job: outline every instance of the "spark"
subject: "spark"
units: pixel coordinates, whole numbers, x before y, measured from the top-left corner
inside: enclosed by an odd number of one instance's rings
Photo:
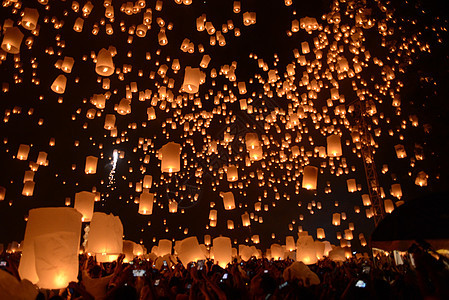
[[[115,180],[115,177],[114,177],[116,170],[117,162],[119,157],[117,149],[113,151],[113,156],[111,164],[112,166],[111,170],[108,177],[109,181],[108,187],[110,187],[114,184]]]

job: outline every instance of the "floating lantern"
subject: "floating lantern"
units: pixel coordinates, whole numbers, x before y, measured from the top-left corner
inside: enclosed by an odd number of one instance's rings
[[[180,162],[181,146],[178,144],[173,142],[169,142],[160,149],[158,153],[158,157],[161,161],[161,171],[171,173],[180,171]]]
[[[223,199],[223,202],[225,210],[231,210],[235,208],[235,203],[234,196],[232,192],[223,192],[225,193],[220,193],[220,195]]]
[[[39,14],[37,9],[29,8],[25,8],[23,12],[23,16],[21,22],[22,26],[26,29],[30,30],[34,30],[36,28],[38,19],[39,18]]]
[[[30,147],[29,145],[21,144],[19,147],[17,155],[17,158],[20,160],[27,160],[30,149]]]
[[[307,166],[303,168],[305,169],[304,170],[302,182],[302,187],[308,190],[315,190],[317,186],[317,184],[318,168],[313,166]]]
[[[51,90],[56,93],[59,94],[63,94],[65,91],[67,79],[65,75],[60,74],[54,81],[51,86]]]
[[[144,215],[150,215],[152,214],[154,198],[154,194],[144,190],[141,194],[140,197],[139,208],[138,213]]]
[[[420,171],[417,175],[416,179],[415,180],[415,184],[422,187],[427,186],[427,182],[428,176],[424,171]]]
[[[341,215],[338,213],[334,213],[332,216],[332,224],[335,226],[339,226],[340,224],[340,219]]]
[[[104,129],[109,130],[113,130],[115,128],[116,116],[112,114],[106,114],[105,118]]]
[[[228,182],[234,182],[238,180],[238,171],[237,167],[233,165],[229,165],[226,169],[227,178]]]
[[[356,180],[354,179],[348,179],[347,182],[348,192],[354,193],[353,192],[357,191],[357,187]]]
[[[20,51],[20,47],[22,40],[24,36],[20,29],[16,27],[6,27],[8,28],[4,28],[4,34],[3,39],[1,44],[1,48],[8,53],[14,54],[18,54]]]
[[[185,267],[191,262],[195,262],[199,260],[204,260],[207,258],[206,257],[201,249],[201,248],[196,237],[192,236],[185,239],[180,242],[179,248],[177,248],[177,255],[178,257]]]
[[[97,56],[97,60],[95,68],[96,73],[101,76],[109,76],[113,74],[115,69],[115,67],[113,61],[111,52],[109,50],[102,48],[99,52]]]
[[[232,220],[228,220],[227,223],[227,227],[229,230],[233,230],[234,228],[234,222]]]
[[[172,241],[171,241],[167,239],[160,239],[158,243],[157,252],[156,254],[160,257],[167,255],[171,255],[172,251]]]
[[[384,199],[384,208],[386,213],[392,213],[394,209],[395,208],[392,200],[388,199]]]
[[[143,181],[143,188],[149,189],[150,187],[151,189],[152,183],[152,176],[150,175],[145,175]]]
[[[296,259],[297,261],[301,261],[305,264],[307,265],[314,264],[317,262],[316,250],[314,241],[312,237],[308,235],[303,235],[305,236],[299,236],[297,241],[296,250],[297,248],[296,255]]]
[[[218,264],[220,267],[225,268],[228,263],[231,263],[232,257],[232,246],[230,238],[226,237],[218,237],[213,239],[213,251],[214,263]]]
[[[342,155],[341,140],[339,135],[335,135],[335,134],[327,137],[327,152],[328,156],[333,157],[337,157]]]
[[[199,90],[200,81],[201,77],[201,73],[199,68],[192,68],[188,66],[185,69],[184,81],[182,87],[182,89],[186,92],[190,94],[194,94],[198,92]]]
[[[392,184],[390,192],[391,195],[399,199],[401,199],[402,195],[402,191],[401,186],[400,184]]]
[[[400,144],[394,146],[396,153],[398,159],[407,157],[406,151],[404,146]]]
[[[248,213],[246,211],[245,213],[241,215],[242,220],[242,224],[245,228],[246,227],[250,226],[250,217]]]
[[[85,168],[85,173],[88,174],[94,174],[96,173],[98,158],[93,156],[88,156],[86,157]]]
[[[35,183],[36,182],[30,181],[26,181],[23,188],[22,193],[23,196],[32,196],[34,191]]]
[[[91,192],[86,191],[82,191],[75,194],[75,199],[74,208],[79,211],[82,215],[82,221],[85,222],[90,222],[93,214],[95,198],[95,194]]]
[[[324,239],[325,237],[325,232],[323,228],[317,228],[317,239]]]
[[[285,245],[286,251],[294,251],[296,250],[296,246],[295,241],[293,237],[294,236],[286,236],[286,243]]]

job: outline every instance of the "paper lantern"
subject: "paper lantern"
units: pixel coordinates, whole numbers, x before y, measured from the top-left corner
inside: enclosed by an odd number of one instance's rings
[[[220,195],[223,199],[223,202],[225,210],[231,210],[235,208],[235,203],[234,196],[232,192],[223,192],[225,193],[220,193]]]
[[[115,128],[116,116],[112,114],[106,114],[105,118],[104,129],[109,130],[111,130]]]
[[[74,59],[71,57],[64,57],[64,59],[61,66],[61,70],[65,72],[66,73],[71,73],[74,63]]]
[[[188,65],[185,69],[184,81],[182,85],[182,89],[186,92],[190,94],[194,94],[198,92],[199,90],[200,81],[201,77],[201,73],[199,68],[192,68]]]
[[[57,289],[66,287],[70,281],[77,281],[78,269],[79,269],[78,260],[79,248],[81,229],[81,214],[73,208],[63,207],[58,208],[39,208],[30,210],[26,227],[21,260],[18,268],[19,274],[22,279],[27,279],[42,288],[53,289]]]
[[[159,150],[158,155],[158,157],[161,161],[161,171],[171,173],[180,171],[180,161],[181,147],[178,143],[170,142],[166,144]]]
[[[22,40],[24,36],[20,29],[16,27],[6,27],[8,28],[4,28],[4,34],[3,39],[1,44],[1,48],[8,53],[14,54],[18,54],[20,51],[20,47]]]
[[[370,206],[371,204],[370,196],[367,194],[362,194],[362,199],[364,207],[365,206]]]
[[[327,137],[327,152],[328,156],[333,157],[337,157],[342,155],[342,153],[341,140],[339,135],[334,134]]]
[[[178,209],[178,203],[175,201],[169,201],[169,212],[172,213],[176,213]]]
[[[341,215],[338,213],[334,213],[332,216],[332,224],[335,226],[339,226],[340,224],[340,219]]]
[[[97,212],[95,212],[92,217],[86,248],[86,252],[96,255],[98,262],[107,262],[114,258],[112,257],[123,252],[123,227],[119,217],[114,215]]]
[[[21,25],[26,29],[30,30],[34,30],[36,28],[39,16],[38,10],[37,9],[29,8],[25,8],[23,11],[23,16],[21,21]]]
[[[180,242],[179,249],[177,249],[177,255],[179,259],[185,267],[191,262],[195,262],[199,260],[203,260],[207,259],[201,248],[196,237],[192,236],[185,239]]]
[[[165,239],[161,239],[158,243],[157,253],[155,253],[159,256],[162,256],[173,253],[172,252],[172,241]]]
[[[78,17],[75,21],[73,28],[74,31],[77,32],[82,32],[84,24],[84,19],[83,19],[80,17]]]
[[[113,74],[115,69],[115,67],[113,61],[111,52],[106,49],[102,48],[99,52],[97,56],[97,60],[95,68],[96,73],[101,76],[109,76]]]
[[[283,248],[278,244],[272,244],[270,247],[271,257],[272,259],[277,260],[283,260],[284,258],[284,252],[285,252]]]
[[[88,156],[86,157],[85,168],[85,173],[88,174],[94,174],[96,173],[98,158],[93,156]]]
[[[313,166],[307,166],[303,168],[305,169],[304,170],[302,182],[302,187],[308,190],[315,190],[317,186],[317,184],[318,168]]]
[[[245,143],[248,150],[249,151],[253,149],[261,147],[260,146],[260,141],[259,141],[257,133],[246,133],[245,138]]]
[[[344,239],[349,241],[350,240],[354,239],[353,238],[352,230],[348,229],[347,229],[345,230],[344,231],[344,237],[345,237]]]
[[[384,208],[386,213],[392,213],[395,207],[394,206],[393,201],[389,199],[385,199],[384,202]]]
[[[35,185],[35,182],[31,181],[26,181],[23,188],[22,193],[23,196],[32,196],[33,194],[34,189]]]
[[[152,176],[150,175],[145,175],[143,181],[143,188],[149,189],[150,187],[151,189],[152,183]]]
[[[238,180],[238,171],[237,167],[233,165],[229,165],[226,169],[226,173],[228,182],[234,182]]]
[[[426,186],[427,186],[427,182],[428,176],[424,171],[420,171],[417,175],[416,179],[415,180],[415,184],[421,187]]]
[[[231,263],[232,259],[232,246],[230,238],[226,237],[218,237],[213,239],[213,251],[214,263],[219,265],[220,267],[225,268],[228,263]]]
[[[211,244],[211,236],[209,235],[205,235],[204,238],[204,244],[208,246]]]
[[[246,211],[245,213],[241,215],[242,220],[242,224],[245,228],[246,227],[250,226],[250,218],[248,213]]]
[[[404,146],[400,144],[394,146],[396,154],[399,159],[407,157],[406,151]]]
[[[165,30],[162,30],[162,28],[158,34],[158,41],[161,46],[167,45],[168,41],[167,37],[165,33]]]
[[[239,245],[239,255],[243,261],[248,261],[251,257],[253,252],[251,248],[249,246],[243,245]]]
[[[210,210],[209,216],[209,220],[217,220],[217,210]]]
[[[390,192],[391,195],[399,199],[401,199],[402,195],[402,191],[401,186],[400,184],[392,184]]]
[[[260,239],[259,235],[253,235],[251,238],[251,239],[254,244],[258,244],[260,243]]]
[[[128,263],[134,259],[134,247],[135,243],[133,241],[123,240],[123,253],[125,256],[123,260],[123,262]]]
[[[144,190],[141,194],[140,197],[139,208],[138,213],[144,215],[150,215],[152,214],[154,198],[154,194]]]
[[[357,191],[357,187],[356,180],[354,179],[348,179],[347,182],[348,192],[354,193],[353,192]]]
[[[256,147],[254,148],[249,150],[249,156],[252,161],[257,161],[261,159],[262,159],[263,154],[263,150],[262,147]]]
[[[65,75],[60,74],[54,81],[51,86],[51,90],[56,93],[59,94],[63,94],[65,91],[67,79]]]
[[[313,239],[310,235],[307,235],[303,236],[298,236],[297,244],[296,259],[298,261],[302,261],[305,265],[315,264],[317,261],[315,244]]]
[[[0,186],[0,201],[3,201],[5,198],[6,192],[6,188],[2,186]]]
[[[30,147],[29,145],[21,144],[19,147],[17,155],[17,158],[20,160],[27,160],[30,149]]]
[[[324,239],[325,237],[325,232],[323,228],[317,228],[317,239]]]
[[[294,251],[296,250],[296,246],[295,241],[293,237],[294,236],[286,236],[286,243],[285,245],[286,251]]]
[[[75,199],[74,208],[79,211],[82,215],[82,221],[85,222],[90,222],[93,214],[95,198],[95,194],[91,192],[86,191],[82,191],[75,194]]]
[[[228,220],[227,223],[227,227],[229,230],[233,230],[234,228],[234,222],[232,220]]]

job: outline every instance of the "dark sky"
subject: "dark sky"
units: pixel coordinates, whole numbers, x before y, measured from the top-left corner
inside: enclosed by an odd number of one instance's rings
[[[447,189],[447,152],[448,76],[447,9],[439,2],[394,1],[384,8],[371,1],[341,1],[339,7],[329,1],[296,1],[289,7],[282,1],[242,1],[242,12],[232,13],[232,1],[195,1],[189,6],[179,5],[172,1],[164,1],[162,11],[156,11],[152,0],[147,6],[153,10],[153,22],[144,39],[129,33],[129,28],[142,23],[143,12],[127,16],[114,1],[115,21],[111,23],[104,15],[105,8],[99,2],[85,19],[83,31],[79,34],[72,29],[76,19],[83,16],[71,8],[71,2],[59,1],[47,7],[34,2],[15,11],[12,7],[0,7],[0,22],[10,18],[25,35],[19,56],[6,55],[0,66],[0,80],[10,90],[1,94],[0,109],[5,114],[0,129],[3,142],[0,146],[0,186],[6,187],[6,199],[0,202],[0,244],[23,239],[28,209],[46,206],[63,206],[68,196],[73,204],[75,193],[94,188],[101,193],[101,200],[95,204],[95,210],[119,215],[124,226],[125,239],[142,242],[150,249],[154,238],[180,239],[192,235],[198,236],[201,243],[203,234],[228,236],[240,243],[255,234],[260,235],[262,247],[285,242],[285,236],[296,235],[299,225],[316,238],[316,228],[324,228],[329,241],[337,243],[336,234],[355,224],[353,247],[359,249],[358,233],[364,233],[367,238],[374,227],[373,221],[366,218],[360,195],[367,193],[367,184],[360,153],[350,135],[355,123],[354,114],[348,112],[345,117],[335,113],[335,106],[342,105],[349,111],[353,101],[373,101],[377,112],[366,119],[375,143],[375,157],[380,183],[388,199],[399,201],[390,194],[391,184],[401,183],[404,201],[419,195]],[[151,90],[157,96],[158,86],[168,86],[162,77],[150,75],[165,63],[169,68],[166,77],[174,80],[173,97],[187,95],[179,91],[186,66],[198,67],[203,54],[209,54],[212,60],[205,72],[206,80],[195,97],[201,100],[201,108],[191,99],[184,99],[175,108],[174,101],[165,102],[167,109],[160,109],[164,99],[156,99],[156,120],[147,120],[147,110],[153,99],[139,100],[138,92],[133,94],[130,114],[121,116],[113,108],[125,97],[127,85],[136,81],[139,91]],[[94,94],[105,94],[90,54],[113,45],[118,50],[113,62],[117,69],[129,64],[133,68],[120,79],[117,74],[111,75],[111,96],[101,111],[89,101]],[[162,178],[156,151],[171,140],[183,145],[182,172]],[[196,30],[195,20],[204,13],[218,31],[230,20],[242,34],[237,38],[232,30],[224,34],[227,46],[209,45],[210,35]],[[157,194],[152,216],[139,216],[135,185],[147,174],[154,176],[151,191]],[[333,131],[341,133],[343,156],[337,159],[308,157],[307,152],[326,145],[326,137]],[[24,43],[31,33],[18,24],[19,13],[26,6],[38,8],[40,30],[30,49]],[[246,152],[244,137],[247,132],[256,132],[261,140],[264,134],[271,142],[263,146],[264,158],[245,167]],[[40,151],[48,152],[48,166],[40,166],[34,177],[35,187],[33,197],[22,196],[23,176]],[[301,189],[295,194],[295,185],[301,183],[303,167],[308,164],[320,167],[317,191]],[[210,76],[213,67],[218,72],[223,65],[232,65],[234,60],[237,64],[235,72],[238,82],[245,82],[248,92],[241,96],[236,85],[221,74],[215,79]],[[306,16],[315,18],[322,27],[309,33],[302,29],[288,36],[292,21]],[[346,73],[340,79],[335,69],[336,58],[346,58],[352,70],[356,61],[365,63],[362,72],[351,77]],[[239,165],[241,190],[236,184],[230,187],[221,169],[229,163]],[[160,17],[168,24],[173,22],[173,30],[166,30],[169,44],[161,47],[156,39],[160,28],[156,21]],[[223,141],[223,133],[229,129],[235,140],[226,147],[218,145],[218,153],[208,154],[209,141]],[[255,55],[266,63],[269,70],[278,70],[278,86],[265,84],[268,72],[259,68]],[[116,114],[119,140],[103,128],[105,114]],[[237,208],[231,211],[224,210],[219,192],[233,190]],[[359,10],[370,11],[373,27],[356,25],[352,14]],[[65,74],[53,65],[64,56],[74,57],[75,63],[71,74]],[[49,87],[60,73],[67,77],[67,86],[63,96],[52,92]],[[306,40],[312,52],[305,55],[310,67],[300,65],[293,54]],[[327,108],[330,90],[336,83],[346,101]],[[96,175],[84,174],[85,158],[90,154],[99,158]],[[306,111],[300,127],[289,128],[284,121],[298,111]],[[246,211],[264,219],[262,224],[252,220],[251,228],[243,228],[240,217]],[[115,149],[125,154],[118,160],[113,182],[109,181],[112,154]],[[329,44],[322,44],[322,58],[316,58],[313,43],[325,33]],[[15,158],[20,144],[32,145],[27,161],[22,161]],[[217,226],[206,230],[211,203],[218,212]],[[257,112],[250,114],[240,109],[238,99],[249,99]],[[249,26],[242,25],[243,12],[256,12],[256,24]],[[290,161],[280,159],[280,151],[290,158],[293,145],[304,149],[300,156]],[[182,53],[180,46],[185,37],[195,44],[195,53]],[[331,226],[332,214],[345,212],[347,217],[339,227]],[[415,178],[423,170],[428,176],[428,187],[416,187]],[[348,193],[346,179],[356,179],[362,191]],[[405,146],[407,158],[397,159],[394,147],[397,143]],[[322,86],[315,99],[309,92],[314,77]],[[168,214],[168,200],[179,202],[178,214]],[[284,77],[287,64],[296,64],[295,77]],[[254,212],[254,203],[260,199],[269,211]],[[279,92],[285,81],[296,101]],[[175,74],[171,68],[173,59],[179,59],[182,69]],[[115,34],[107,35],[101,19],[113,26]],[[195,131],[187,137],[183,131],[186,119]],[[384,65],[392,68],[395,79],[386,79]],[[392,94],[398,94],[401,100],[399,108],[392,105]],[[94,107],[98,114],[94,119],[85,118],[87,111]],[[329,23],[330,15],[337,19],[337,11],[342,19],[339,24]],[[312,201],[321,203],[322,209],[307,209]],[[309,87],[299,83],[307,72],[309,77]],[[273,111],[279,112],[274,123],[267,121]],[[227,230],[227,220],[234,220],[235,230]],[[287,133],[293,141],[282,149]],[[146,151],[139,143],[139,138],[149,145]],[[143,157],[150,155],[150,164],[143,164]],[[412,126],[413,115],[418,117],[418,126]],[[99,34],[92,35],[93,26],[99,26]],[[273,97],[263,92],[268,86],[273,93]],[[421,147],[425,160],[417,160]],[[332,47],[333,43],[343,50],[337,53]],[[198,44],[204,45],[205,52],[199,53]],[[388,173],[381,173],[383,165],[388,165]],[[257,172],[265,174],[263,180],[257,179]],[[199,200],[191,201],[187,198],[196,194]],[[55,146],[49,146],[50,138],[55,138]],[[348,172],[335,176],[339,168]],[[360,206],[361,213],[355,213],[354,206]],[[54,25],[62,21],[64,25],[58,29]],[[301,95],[308,95],[307,101],[301,101]],[[372,56],[365,61],[367,50]],[[327,116],[334,124],[325,122]],[[169,121],[178,124],[174,129]],[[325,76],[331,72],[333,80]],[[213,118],[205,119],[206,112]],[[328,166],[333,162],[336,170]]]

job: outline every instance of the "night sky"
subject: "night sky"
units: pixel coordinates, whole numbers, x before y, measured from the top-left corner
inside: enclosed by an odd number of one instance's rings
[[[2,84],[0,104],[3,120],[0,124],[0,185],[6,189],[5,199],[0,202],[0,244],[23,240],[28,212],[31,208],[65,205],[68,197],[73,208],[76,192],[95,190],[101,194],[94,211],[117,214],[123,223],[125,239],[143,243],[149,249],[162,238],[179,240],[195,234],[202,244],[204,234],[229,236],[234,241],[252,245],[250,236],[259,235],[262,249],[273,243],[285,244],[285,236],[296,235],[300,227],[316,238],[316,228],[325,228],[326,240],[337,245],[337,232],[343,233],[352,222],[355,226],[352,248],[360,250],[359,233],[368,238],[375,225],[366,215],[361,196],[369,192],[359,148],[351,136],[357,125],[353,108],[357,100],[372,107],[365,117],[372,139],[379,182],[387,198],[396,203],[434,192],[448,190],[448,150],[447,117],[449,113],[448,10],[441,1],[390,1],[294,1],[289,7],[282,1],[241,1],[241,12],[233,13],[233,1],[194,1],[191,5],[178,4],[172,0],[163,1],[162,11],[156,10],[155,1],[146,1],[146,6],[130,14],[120,11],[122,2],[113,0],[114,19],[106,19],[104,4],[97,0],[89,15],[83,18],[82,9],[87,1],[82,0],[77,10],[70,1],[51,1],[46,5],[33,1],[23,1],[22,6],[4,5],[0,9],[2,39],[9,20],[25,35],[18,55],[1,52],[0,77]],[[157,150],[170,141],[182,144],[181,171],[174,174],[161,173]],[[181,90],[186,65],[197,68],[206,53],[212,58],[207,68],[200,68],[206,77],[198,93],[189,95]],[[135,188],[145,175],[153,175],[151,192],[156,194],[152,215],[138,215],[139,192]],[[101,49],[114,46],[117,53],[113,58],[116,73],[108,77],[97,75],[93,59]],[[40,152],[47,152],[48,166],[39,166],[34,175],[35,186],[32,196],[22,196],[24,174],[37,159]],[[256,133],[263,146],[263,159],[246,164],[245,133]],[[342,157],[318,157],[317,147],[326,146],[326,137],[335,133],[341,135]],[[204,14],[225,39],[226,45],[210,45],[211,34],[197,30],[196,19]],[[301,187],[303,167],[307,165],[319,167],[317,190],[309,191]],[[39,34],[19,25],[25,7],[39,10]],[[305,17],[315,18],[319,26],[315,30],[291,32],[292,22]],[[146,9],[152,9],[152,21],[145,37],[137,37],[132,27],[141,24]],[[233,191],[237,208],[225,211],[219,192]],[[63,94],[54,93],[50,87],[59,74],[66,75],[67,85]],[[239,167],[239,181],[228,184],[224,169],[229,163]],[[127,94],[131,96],[131,112],[123,116],[114,109]],[[116,114],[117,137],[104,128],[105,114]],[[84,174],[86,156],[99,157],[96,174]],[[73,57],[74,63],[71,73],[65,73],[54,65],[65,57]],[[16,157],[20,144],[32,146],[27,159],[19,161]],[[90,101],[97,94],[108,94],[105,107],[100,109]],[[256,12],[256,22],[248,27],[243,24],[244,12]],[[241,215],[246,212],[255,214],[250,227],[242,227]],[[218,210],[217,227],[208,227],[210,209]],[[340,226],[332,226],[332,213],[346,213]],[[180,47],[186,37],[194,46],[194,53],[183,52]],[[427,175],[427,186],[417,186],[414,181],[421,171]],[[350,193],[347,188],[347,179],[355,179],[361,190]],[[401,184],[402,199],[390,194],[391,184]],[[161,28],[166,34],[169,43],[162,47],[157,41]],[[77,18],[85,19],[82,32],[74,32],[73,26]],[[398,159],[395,148],[399,144],[404,146],[408,157]],[[178,213],[168,213],[168,201],[178,202]],[[235,66],[235,82],[222,71]],[[241,98],[253,106],[253,113],[240,107]],[[112,163],[114,150],[121,154],[114,173]],[[340,100],[330,100],[332,87],[338,89]],[[302,54],[301,42],[309,42],[310,53]],[[155,108],[156,118],[149,120],[147,112],[148,107]],[[157,72],[164,63],[169,68],[163,78]],[[160,86],[172,92],[168,98],[161,97]],[[180,70],[175,72],[172,68],[173,59],[179,59]],[[137,84],[138,92],[126,93],[132,82]],[[276,71],[277,79],[268,83],[269,71]],[[298,146],[302,151],[296,158],[292,153],[292,146]],[[103,78],[110,78],[110,89],[103,89]],[[238,84],[245,82],[247,93],[240,93]],[[110,24],[115,32],[108,36],[105,24]],[[234,136],[232,142],[225,142],[226,131]],[[287,74],[288,65],[294,65],[295,75]],[[262,202],[262,211],[255,211],[255,202]],[[227,220],[233,220],[235,229],[227,229]],[[293,115],[299,116],[299,124],[292,124]],[[95,114],[91,119],[85,115],[93,109]],[[214,142],[218,143],[216,152],[211,150]],[[145,99],[145,90],[152,95]],[[303,55],[307,65],[300,63]],[[341,67],[346,59],[348,68]],[[143,162],[148,154],[151,161]]]

